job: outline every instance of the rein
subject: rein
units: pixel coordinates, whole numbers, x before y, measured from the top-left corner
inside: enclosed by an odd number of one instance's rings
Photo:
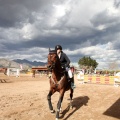
[[[62,76],[60,80],[56,83],[52,76],[51,77],[50,75],[49,80],[53,80],[51,81],[55,84],[54,85],[58,86],[61,82],[63,80],[64,76]]]
[[[59,73],[65,73],[67,71],[65,70],[61,71],[57,70]],[[53,69],[52,66],[49,68],[47,69],[51,71]]]

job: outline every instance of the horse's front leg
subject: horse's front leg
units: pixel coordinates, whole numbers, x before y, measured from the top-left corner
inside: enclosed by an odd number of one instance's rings
[[[47,97],[49,108],[51,111],[52,114],[53,112],[54,114],[55,110],[53,110],[53,107],[51,101],[51,97],[53,94],[55,92],[50,90],[47,96]]]
[[[60,94],[59,100],[57,104],[56,119],[57,120],[59,119],[59,115],[61,106],[63,99],[64,95],[64,91],[62,94]]]

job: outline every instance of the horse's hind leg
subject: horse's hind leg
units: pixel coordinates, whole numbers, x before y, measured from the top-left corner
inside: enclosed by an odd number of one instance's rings
[[[73,93],[73,89],[70,89],[70,109],[72,109],[72,103]]]
[[[53,107],[51,101],[51,97],[54,92],[50,91],[49,92],[47,96],[47,97],[49,108],[51,111],[52,114],[53,112],[54,114],[55,110],[53,110]]]

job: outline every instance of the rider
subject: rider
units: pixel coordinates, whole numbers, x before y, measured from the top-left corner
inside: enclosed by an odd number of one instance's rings
[[[57,45],[56,44],[55,49],[60,60],[62,69],[64,69],[68,72],[68,76],[71,82],[71,86],[74,90],[75,87],[74,82],[74,76],[73,78],[70,68],[70,64],[69,66],[70,62],[70,61],[68,57],[62,50],[62,46],[61,45]]]

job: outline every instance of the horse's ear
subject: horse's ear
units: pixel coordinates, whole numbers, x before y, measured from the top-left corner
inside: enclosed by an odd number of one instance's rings
[[[50,52],[50,47],[49,49],[49,54]]]

